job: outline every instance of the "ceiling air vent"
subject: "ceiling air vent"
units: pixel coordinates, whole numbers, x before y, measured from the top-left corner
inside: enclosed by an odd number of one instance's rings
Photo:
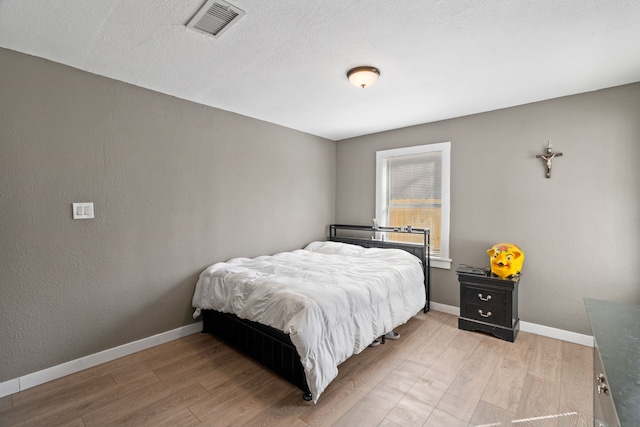
[[[234,24],[238,22],[245,14],[244,11],[224,1],[218,0],[208,0],[190,21],[186,26],[191,29],[213,37],[218,38]]]

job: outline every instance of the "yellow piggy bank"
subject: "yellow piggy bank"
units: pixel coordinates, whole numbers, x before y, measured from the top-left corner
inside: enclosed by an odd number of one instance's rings
[[[501,278],[513,278],[518,277],[521,271],[524,259],[524,253],[517,245],[509,243],[500,243],[495,245],[490,249],[487,252],[490,257],[491,267],[492,273]]]

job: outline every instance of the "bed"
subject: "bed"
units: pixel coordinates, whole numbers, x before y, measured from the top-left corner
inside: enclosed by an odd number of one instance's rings
[[[201,273],[193,295],[194,317],[203,316],[203,333],[211,333],[242,351],[282,376],[302,390],[304,399],[316,402],[327,386],[338,375],[338,366],[349,357],[362,351],[375,339],[405,323],[419,311],[429,310],[429,230],[405,230],[342,225],[330,225],[329,241],[312,242],[303,249],[253,258],[237,258],[211,265]],[[424,236],[422,244],[397,243],[383,240],[391,231]]]

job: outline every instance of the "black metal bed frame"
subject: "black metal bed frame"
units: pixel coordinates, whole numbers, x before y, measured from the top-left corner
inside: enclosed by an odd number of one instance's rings
[[[241,318],[229,313],[224,313],[213,310],[202,310],[203,322],[203,328],[202,333],[210,333],[254,359],[281,376],[286,380],[303,391],[303,400],[308,401],[313,399],[307,383],[305,374],[298,354],[288,335],[274,328]],[[424,310],[425,314],[429,309],[430,271],[430,234],[428,229],[401,230],[393,227],[380,227],[376,229],[371,227],[334,224],[329,227],[329,240],[359,245],[365,247],[391,248],[402,249],[416,256],[421,260],[424,273],[426,300]],[[407,243],[386,241],[377,239],[377,233],[387,233],[390,232],[423,235],[423,245]],[[338,236],[338,230],[350,230],[356,236]],[[373,233],[374,239],[358,237],[357,233]]]
[[[220,312],[213,310],[202,310],[203,320],[203,328],[202,333],[210,333],[257,361],[281,376],[286,380],[303,391],[303,399],[307,401],[311,400],[312,396],[307,383],[305,374],[296,349],[292,343],[288,334],[266,325],[240,318],[233,314]]]

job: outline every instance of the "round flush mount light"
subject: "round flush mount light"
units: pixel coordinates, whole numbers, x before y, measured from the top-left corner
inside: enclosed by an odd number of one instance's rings
[[[350,69],[347,73],[347,76],[350,82],[355,86],[363,88],[373,85],[377,80],[380,75],[380,71],[376,68],[371,66],[361,66]]]

